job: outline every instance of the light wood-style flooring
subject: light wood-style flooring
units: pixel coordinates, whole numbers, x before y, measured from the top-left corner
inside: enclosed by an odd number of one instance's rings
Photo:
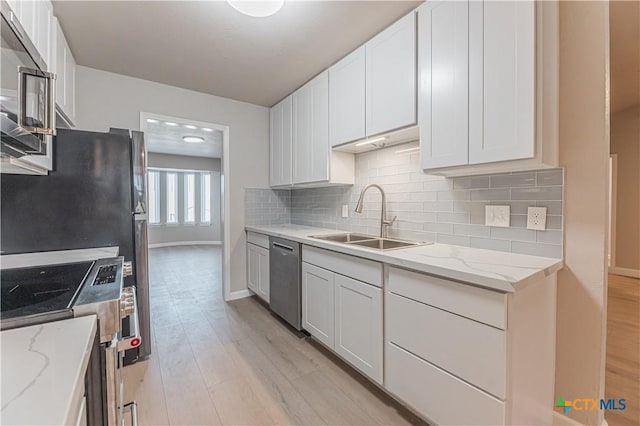
[[[423,423],[337,358],[308,338],[300,339],[271,315],[266,307],[253,298],[243,299],[226,304],[222,299],[220,249],[215,247],[195,246],[150,249],[152,344],[153,353],[149,359],[125,368],[125,401],[137,400],[140,425],[263,425],[284,424],[307,425],[398,425]]]
[[[604,416],[610,426],[640,425],[640,280],[622,276],[609,274],[607,317],[607,351],[605,385],[605,398],[626,399],[627,408],[623,411],[607,411]]]

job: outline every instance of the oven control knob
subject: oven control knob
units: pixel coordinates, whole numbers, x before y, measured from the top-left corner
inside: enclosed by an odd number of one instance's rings
[[[121,313],[122,316],[127,316],[133,314],[135,309],[134,302],[132,299],[124,299],[126,300],[122,300],[120,305]]]

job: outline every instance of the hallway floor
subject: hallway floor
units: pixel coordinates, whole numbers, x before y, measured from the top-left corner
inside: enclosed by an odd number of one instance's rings
[[[607,352],[605,386],[605,398],[626,399],[628,407],[623,411],[607,411],[605,417],[610,426],[636,426],[640,424],[640,280],[628,277],[609,274],[607,317]]]
[[[299,339],[269,313],[268,309],[252,297],[225,304],[222,297],[221,270],[221,251],[219,247],[192,246],[150,249],[152,352],[150,359],[125,368],[125,401],[138,401],[138,416],[140,425],[259,425],[282,424],[317,425],[323,424],[394,425],[423,423],[329,352],[310,339]]]

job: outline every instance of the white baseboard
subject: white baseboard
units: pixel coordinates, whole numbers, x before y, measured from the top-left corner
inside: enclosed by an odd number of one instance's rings
[[[553,411],[553,418],[552,422],[553,426],[584,426],[584,425],[577,421],[572,419],[565,415],[557,411]]]
[[[610,266],[608,270],[609,273],[619,275],[635,278],[640,278],[640,270],[636,269],[618,267],[614,266]]]
[[[253,294],[247,289],[242,289],[244,290],[240,290],[232,292],[229,295],[227,302],[230,301],[248,297],[249,297]]]
[[[157,248],[175,246],[179,246],[202,245],[221,245],[221,241],[177,241],[179,242],[174,242],[156,243],[147,245],[150,248]]]

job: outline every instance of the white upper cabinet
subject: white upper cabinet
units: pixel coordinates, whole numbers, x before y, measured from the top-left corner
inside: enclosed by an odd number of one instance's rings
[[[36,27],[34,37],[34,43],[40,55],[47,65],[47,70],[51,70],[51,40],[53,16],[53,8],[50,1],[37,1],[35,5],[35,17]]]
[[[366,137],[365,120],[365,47],[361,46],[329,69],[329,111],[330,115],[329,126],[330,143],[332,147]]]
[[[538,2],[524,1],[483,1],[426,3],[419,8],[419,45],[420,89],[419,110],[421,161],[425,173],[449,176],[515,171],[558,166],[558,3],[554,1]]]
[[[535,4],[531,1],[474,1],[470,3],[469,24],[470,55],[469,62],[470,73],[469,96],[470,118],[469,163],[474,164],[534,157],[535,139]]]
[[[419,93],[419,118],[422,164],[424,168],[432,168],[463,165],[468,163],[469,136],[468,131],[468,89],[469,85],[468,62],[469,51],[468,46],[468,21],[469,1],[464,1],[427,2],[419,8],[418,23]]]
[[[53,18],[52,33],[52,70],[56,75],[56,101],[57,109],[72,128],[75,121],[75,91],[76,63],[57,18]]]
[[[290,186],[292,183],[292,96],[289,96],[271,108],[270,113],[270,185],[274,187],[283,186]]]
[[[366,135],[374,135],[416,124],[416,17],[414,11],[396,22],[366,43]]]
[[[294,152],[293,183],[297,184],[328,180],[329,154],[329,146],[328,133],[329,129],[328,102],[328,72],[325,71],[307,83],[293,94],[293,130]]]

